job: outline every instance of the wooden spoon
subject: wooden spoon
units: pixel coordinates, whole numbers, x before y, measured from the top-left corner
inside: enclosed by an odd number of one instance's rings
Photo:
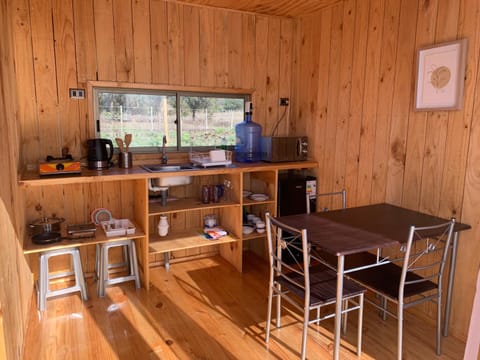
[[[132,134],[125,134],[125,152],[128,152],[129,150],[129,146],[131,142],[132,138]]]
[[[120,153],[121,152],[124,152],[124,149],[123,140],[119,138],[115,138],[116,143],[119,148]]]

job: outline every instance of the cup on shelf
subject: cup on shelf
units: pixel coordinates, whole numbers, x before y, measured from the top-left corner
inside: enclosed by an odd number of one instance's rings
[[[223,184],[220,184],[216,185],[216,186],[218,194],[218,198],[220,199],[224,196],[225,190],[225,185]]]
[[[206,227],[211,228],[215,227],[217,225],[216,220],[216,215],[214,214],[210,215],[206,215],[204,218],[204,222]]]
[[[210,202],[217,203],[218,203],[220,199],[219,192],[219,188],[215,185],[210,185],[209,188],[209,198]]]
[[[251,221],[251,222],[254,226],[257,222],[261,221],[261,218],[257,216],[253,216],[250,221]]]
[[[210,190],[209,185],[203,185],[202,187],[202,191],[201,195],[202,203],[207,204],[210,202]]]
[[[266,225],[264,221],[258,221],[254,224],[256,225],[256,229],[257,233],[264,233],[265,231],[265,229]]]

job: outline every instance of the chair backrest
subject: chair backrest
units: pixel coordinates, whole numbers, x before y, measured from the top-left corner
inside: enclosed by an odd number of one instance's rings
[[[423,292],[422,289],[429,289],[424,285],[432,285],[434,282],[441,293],[442,277],[447,259],[455,223],[455,219],[453,218],[449,221],[438,225],[421,227],[411,226],[407,243],[400,249],[405,251],[399,289],[399,298],[403,303],[403,298],[412,293]],[[405,290],[407,286],[411,286],[412,291]]]
[[[308,215],[311,211],[311,200],[314,199],[316,200],[316,205],[317,211],[328,211],[329,209],[328,207],[324,207],[321,209],[319,209],[318,202],[319,198],[332,197],[341,197],[342,207],[340,208],[345,209],[346,207],[346,191],[347,190],[343,189],[340,191],[331,192],[325,193],[316,194],[310,195],[312,194],[306,194],[306,211]]]
[[[310,293],[309,282],[309,274],[310,250],[307,238],[307,231],[294,228],[284,224],[266,212],[266,222],[268,249],[270,266],[273,271],[276,278],[280,278],[301,289],[305,292],[305,298],[309,299]],[[285,258],[294,259],[294,261],[285,261]],[[300,257],[294,255],[299,253],[303,255]]]

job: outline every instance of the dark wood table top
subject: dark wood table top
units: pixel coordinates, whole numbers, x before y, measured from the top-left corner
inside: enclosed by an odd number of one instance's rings
[[[280,217],[281,221],[292,227],[303,229],[307,229],[309,241],[324,251],[336,256],[352,254],[396,245],[407,241],[410,226],[427,226],[440,224],[449,220],[438,217],[388,204],[383,203],[358,207],[309,214],[292,215]],[[460,231],[470,229],[469,225],[456,222],[454,231]]]

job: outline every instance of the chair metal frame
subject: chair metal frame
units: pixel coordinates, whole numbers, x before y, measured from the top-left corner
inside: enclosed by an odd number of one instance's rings
[[[312,194],[306,194],[306,213],[309,214],[311,213],[310,202],[310,200],[315,199],[322,198],[320,197],[337,196],[341,196],[342,204],[342,209],[344,209],[347,207],[346,198],[346,189],[341,189],[343,190],[338,191],[323,193],[311,195]],[[330,209],[326,208],[323,208],[322,211],[327,211]]]
[[[403,313],[405,309],[427,301],[431,301],[437,304],[436,345],[436,354],[441,355],[441,327],[443,283],[443,275],[453,234],[455,219],[453,218],[448,222],[432,226],[411,226],[409,232],[407,243],[401,246],[400,251],[404,252],[404,256],[394,259],[388,264],[378,268],[373,268],[350,273],[349,277],[376,294],[381,303],[367,298],[364,300],[381,310],[382,318],[386,320],[387,314],[397,319],[397,359],[402,360],[403,328]],[[373,277],[375,271],[381,272],[384,277],[393,274],[398,274],[397,278],[382,279],[386,285],[382,287],[381,283]],[[389,301],[397,305],[396,312],[388,310],[387,306]],[[398,292],[393,294],[392,290],[398,283]]]
[[[268,309],[265,342],[269,343],[272,315],[273,297],[276,297],[276,319],[275,324],[277,328],[281,326],[280,320],[282,307],[281,302],[282,298],[294,306],[299,312],[303,313],[303,329],[301,353],[301,359],[305,359],[306,355],[307,329],[309,325],[335,316],[335,312],[329,313],[322,316],[319,311],[321,307],[336,303],[336,273],[320,264],[311,265],[312,259],[310,252],[311,247],[307,239],[307,231],[293,228],[284,224],[266,213],[266,222],[270,269],[269,284]],[[346,314],[351,311],[358,310],[357,356],[361,357],[363,306],[365,289],[345,278],[344,286],[342,314]],[[297,260],[293,263],[282,262],[282,253],[292,251],[302,251],[302,260]],[[310,318],[311,310],[316,310],[316,316]]]

